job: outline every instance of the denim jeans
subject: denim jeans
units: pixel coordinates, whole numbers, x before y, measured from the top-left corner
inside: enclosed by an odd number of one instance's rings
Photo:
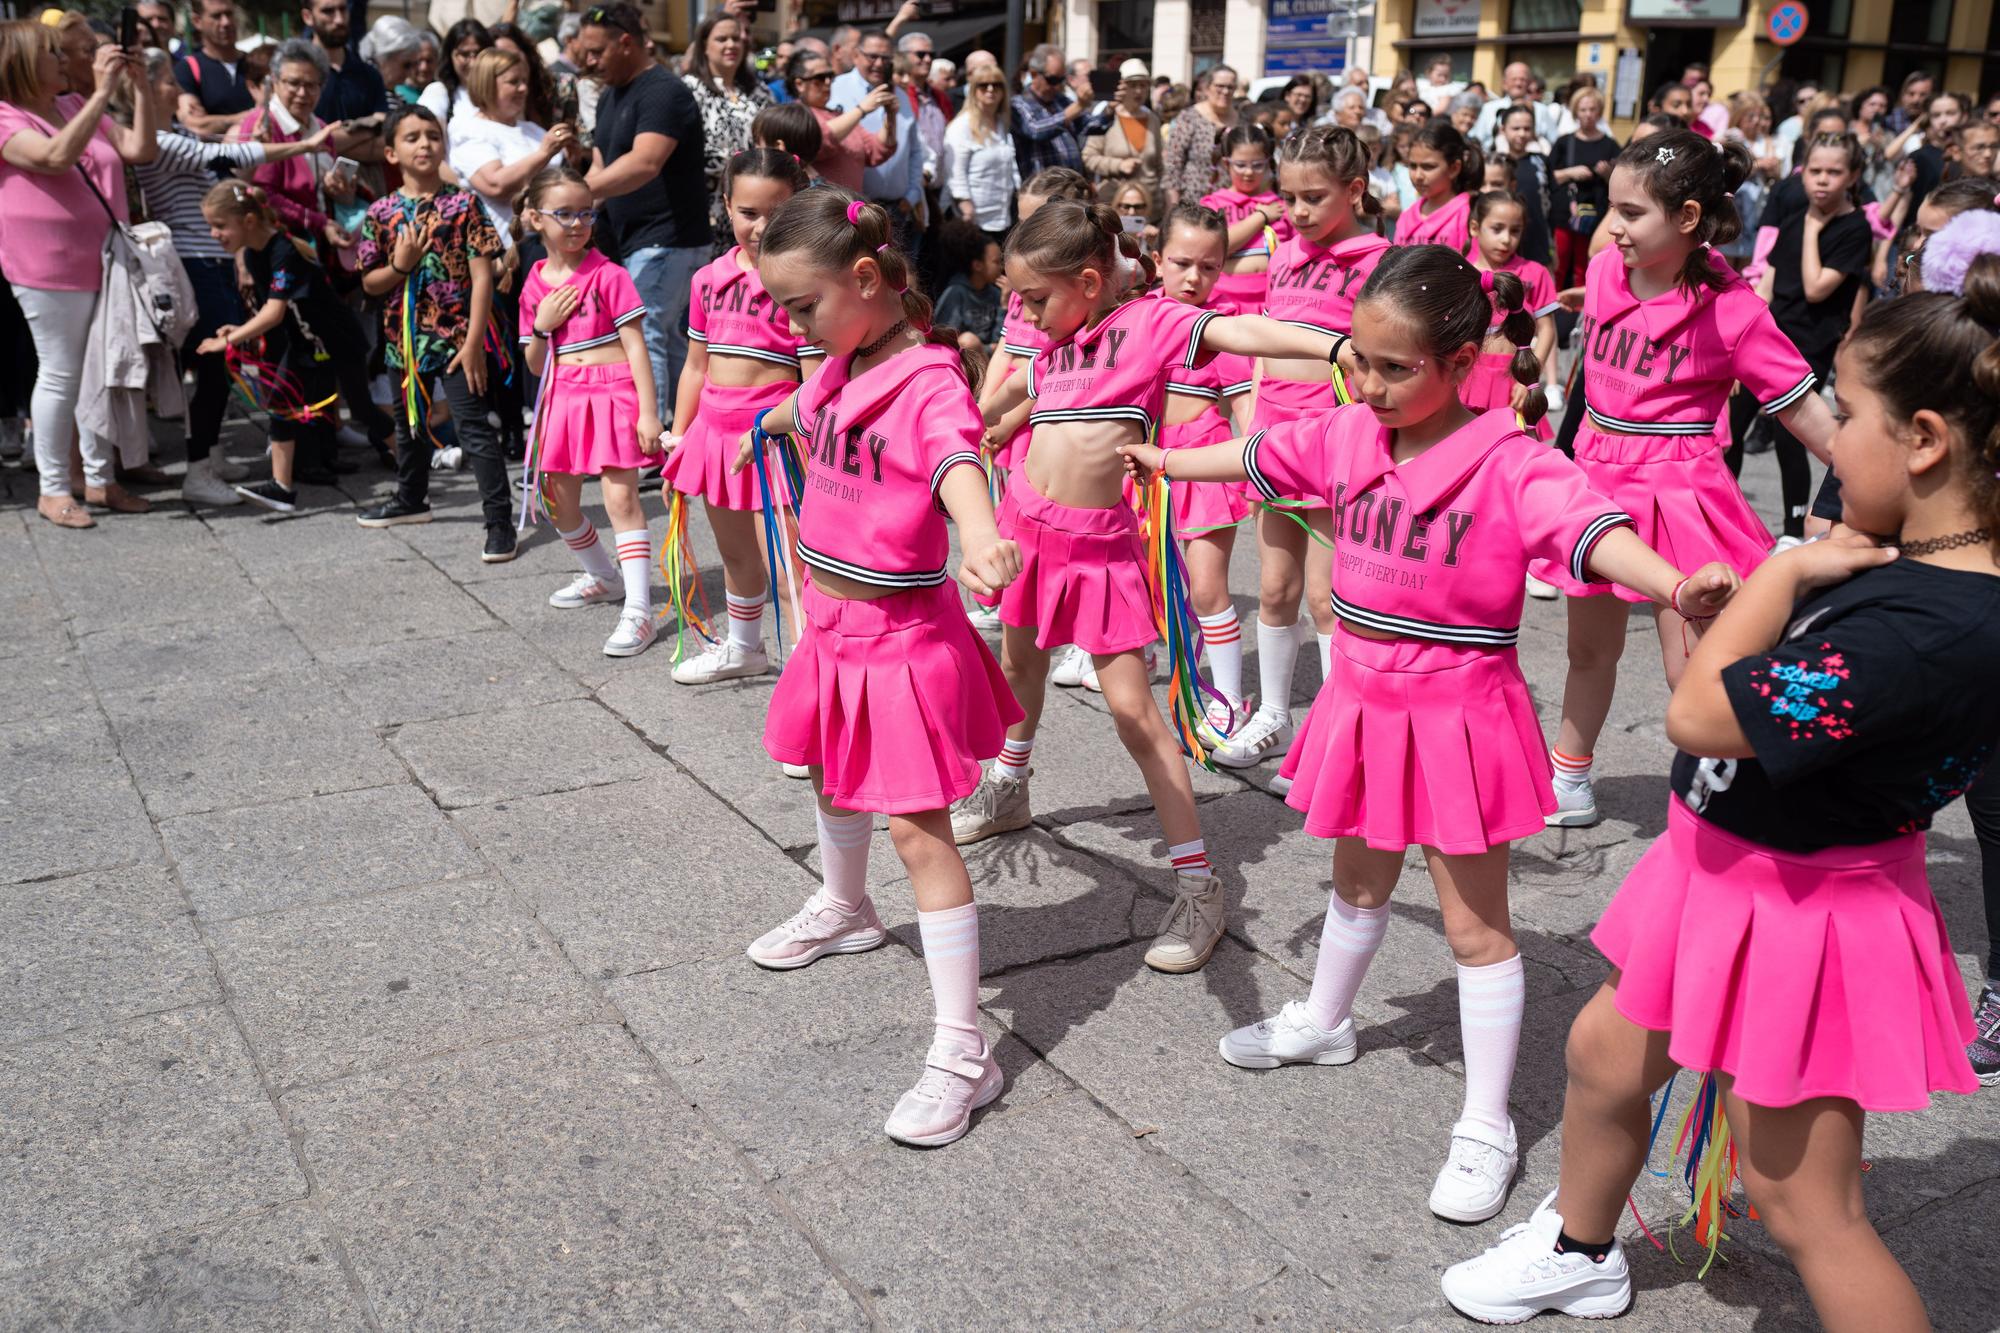
[[[624,264],[647,310],[641,326],[652,365],[658,409],[663,419],[670,418],[680,372],[687,355],[687,321],[693,276],[713,257],[712,246],[693,247],[647,247],[628,252]]]

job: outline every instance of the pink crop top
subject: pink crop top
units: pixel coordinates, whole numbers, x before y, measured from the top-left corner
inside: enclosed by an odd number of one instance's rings
[[[1643,303],[1633,295],[1621,254],[1613,248],[1592,259],[1587,274],[1584,310],[1576,332],[1583,350],[1587,408],[1593,425],[1609,433],[1635,435],[1705,435],[1715,433],[1733,384],[1740,381],[1769,415],[1785,410],[1812,392],[1816,379],[1796,347],[1778,328],[1770,310],[1749,285],[1731,273],[1728,285],[1719,292],[1703,287],[1691,295],[1678,287]],[[1728,268],[1720,255],[1713,257],[1719,272]]]
[[[1038,353],[1028,369],[1027,391],[1034,404],[1029,417],[1029,425],[1090,420],[1130,420],[1149,437],[1160,418],[1170,369],[1197,370],[1215,358],[1201,343],[1201,332],[1216,313],[1169,299],[1141,296],[1122,303],[1097,323]]]
[[[1019,294],[1009,291],[1001,339],[1000,349],[1023,359],[1030,359],[1049,345],[1048,336],[1025,321],[1023,301]]]
[[[1378,235],[1369,232],[1325,248],[1296,235],[1281,243],[1271,266],[1265,312],[1269,317],[1330,334],[1351,334],[1354,302],[1391,242]]]
[[[1423,214],[1421,201],[1414,202],[1399,215],[1393,241],[1396,245],[1442,244],[1460,255],[1468,254],[1470,241],[1469,215],[1472,197],[1471,193],[1461,192],[1427,216]]]
[[[1581,581],[1591,552],[1605,534],[1634,520],[1592,489],[1576,463],[1518,430],[1510,413],[1488,412],[1404,464],[1393,463],[1391,434],[1366,405],[1353,404],[1272,427],[1247,439],[1243,459],[1251,481],[1269,499],[1300,496],[1325,500],[1331,510],[1336,544],[1331,599],[1336,614],[1355,625],[1412,638],[1506,649],[1517,643],[1528,562],[1539,557],[1561,562]]]
[[[1217,353],[1198,367],[1174,366],[1168,369],[1166,386],[1168,393],[1218,401],[1249,393],[1254,387],[1254,368],[1250,359],[1235,354]],[[1206,305],[1194,308],[1218,315],[1233,315],[1239,312],[1232,304],[1212,301]],[[1155,292],[1148,299],[1171,301],[1175,299],[1162,292]]]
[[[795,403],[799,437],[806,457],[807,479],[799,517],[798,552],[805,565],[874,586],[897,588],[933,587],[947,582],[948,532],[938,490],[947,473],[962,464],[982,469],[979,446],[984,426],[954,348],[928,345],[901,353],[855,378],[849,378],[853,357],[830,358],[799,388]]]
[[[741,247],[733,247],[696,273],[691,288],[688,337],[707,346],[709,351],[751,358],[799,368],[802,357],[824,355],[817,346],[803,344],[791,334],[789,315],[767,295],[755,267],[740,267]]]
[[[1202,205],[1220,212],[1231,227],[1262,205],[1282,204],[1280,196],[1271,192],[1251,195],[1232,189],[1224,189],[1205,196],[1200,201]],[[1265,230],[1255,234],[1244,247],[1230,253],[1231,258],[1269,253],[1269,240],[1272,235],[1281,243],[1296,234],[1288,216],[1281,216]]]
[[[622,328],[642,318],[646,310],[627,271],[595,250],[589,251],[563,285],[577,287],[581,297],[577,308],[550,339],[551,354],[571,353],[617,342]],[[546,259],[534,264],[521,289],[519,324],[520,341],[525,344],[532,340],[536,312],[542,299],[553,289],[543,276]]]

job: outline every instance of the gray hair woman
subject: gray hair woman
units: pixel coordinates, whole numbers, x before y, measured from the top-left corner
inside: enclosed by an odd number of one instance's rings
[[[314,136],[324,125],[313,112],[329,72],[328,58],[316,43],[295,37],[282,43],[272,60],[267,104],[238,124],[229,136],[232,142],[293,143]],[[279,162],[268,162],[252,171],[250,179],[265,190],[275,213],[287,230],[325,240],[336,249],[352,246],[353,238],[334,221],[324,190],[325,175],[331,166],[324,153],[311,152]]]
[[[414,83],[411,71],[418,63],[425,49],[424,33],[400,16],[390,15],[377,19],[359,45],[360,57],[375,65],[391,95],[407,102],[418,101],[423,85]]]

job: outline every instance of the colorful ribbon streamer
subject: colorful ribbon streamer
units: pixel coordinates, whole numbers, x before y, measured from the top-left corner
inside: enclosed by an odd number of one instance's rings
[[[555,378],[554,354],[550,353],[537,393],[533,428],[527,444],[524,461],[521,512],[518,526],[524,529],[537,521],[537,513],[548,514],[548,505],[541,488],[541,461]]]
[[[784,603],[789,600],[792,606],[794,647],[803,629],[803,619],[797,599],[798,574],[793,553],[793,536],[797,522],[797,503],[804,491],[804,473],[791,436],[772,436],[763,430],[761,412],[752,428],[752,462],[755,469],[761,503],[760,512],[777,642],[782,653],[785,643]],[[773,482],[769,460],[771,452],[777,453],[783,484],[782,489]],[[781,586],[786,596],[777,595]]]
[[[1704,1074],[1677,1122],[1670,1161],[1685,1161],[1678,1173],[1689,1187],[1690,1204],[1681,1217],[1667,1229],[1667,1243],[1662,1245],[1640,1218],[1640,1227],[1654,1244],[1685,1264],[1675,1245],[1675,1233],[1692,1222],[1697,1243],[1707,1248],[1697,1276],[1703,1278],[1719,1257],[1721,1244],[1730,1237],[1724,1227],[1731,1218],[1756,1217],[1754,1209],[1738,1207],[1733,1201],[1737,1170],[1737,1153],[1714,1073]],[[1648,1173],[1665,1180],[1677,1172],[1653,1169],[1650,1165],[1671,1101],[1678,1073],[1663,1087],[1653,1121],[1647,1151]],[[1627,1197],[1635,1219],[1640,1217],[1634,1201]]]
[[[718,641],[710,623],[713,618],[702,587],[688,528],[689,515],[686,495],[670,485],[667,522],[659,553],[659,566],[669,594],[669,604],[658,613],[662,618],[671,611],[677,618],[675,646],[669,660],[679,663],[684,653],[686,632],[692,628],[704,642],[712,645]],[[698,601],[701,611],[694,610]]]
[[[328,411],[338,399],[337,392],[315,403],[306,403],[301,382],[277,363],[264,360],[239,347],[229,347],[224,354],[224,364],[233,387],[251,409],[266,411],[272,419],[304,424],[331,419]]]
[[[1224,698],[1200,677],[1198,665],[1204,644],[1198,619],[1189,602],[1189,577],[1172,522],[1172,481],[1158,471],[1143,487],[1134,487],[1142,512],[1142,537],[1147,555],[1147,572],[1154,622],[1168,653],[1172,729],[1184,755],[1211,772],[1215,768],[1210,752],[1221,737],[1208,722],[1201,696],[1205,694],[1221,702]]]

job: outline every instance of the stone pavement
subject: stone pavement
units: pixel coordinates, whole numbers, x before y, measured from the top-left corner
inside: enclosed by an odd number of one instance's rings
[[[968,855],[983,908],[986,1019],[1009,1089],[958,1146],[919,1153],[884,1140],[881,1121],[918,1072],[931,1018],[910,900],[885,837],[875,843],[876,895],[896,937],[884,951],[771,975],[741,957],[745,942],[792,912],[815,883],[810,799],[757,746],[769,681],[675,688],[665,646],[623,663],[599,654],[613,611],[554,612],[543,601],[570,561],[545,529],[512,565],[484,567],[470,477],[440,476],[441,522],[376,534],[353,524],[354,501],[387,489],[372,471],[290,519],[178,505],[71,534],[34,518],[32,477],[7,471],[0,537],[0,1327],[46,1329],[1229,1328],[1457,1328],[1435,1276],[1527,1215],[1555,1177],[1564,1030],[1604,971],[1585,934],[1619,878],[1663,825],[1665,692],[1643,621],[1601,755],[1604,826],[1520,843],[1512,860],[1531,1002],[1515,1096],[1525,1175],[1501,1221],[1462,1229],[1432,1219],[1424,1202],[1461,1094],[1455,995],[1434,897],[1420,868],[1408,871],[1387,943],[1360,997],[1363,1057],[1351,1067],[1244,1073],[1217,1059],[1216,1037],[1305,992],[1329,887],[1329,855],[1252,776],[1196,774],[1205,827],[1231,897],[1230,936],[1200,975],[1156,976],[1140,957],[1167,904],[1163,852],[1139,779],[1095,697],[1053,692],[1038,754],[1036,827]],[[2000,1166],[1990,1094],[1873,1122],[1869,1206],[1945,1330],[1992,1327]],[[1812,1326],[1799,1283],[1756,1225],[1704,1283],[1639,1241],[1636,1327],[1783,1330]],[[1933,837],[1933,874],[1970,981],[1982,941],[1975,845],[1957,807]],[[1531,602],[1521,656],[1551,726],[1564,661],[1560,608]],[[1639,1205],[1657,1223],[1683,1196],[1655,1181]],[[1752,459],[1753,498],[1774,510],[1775,468]]]

